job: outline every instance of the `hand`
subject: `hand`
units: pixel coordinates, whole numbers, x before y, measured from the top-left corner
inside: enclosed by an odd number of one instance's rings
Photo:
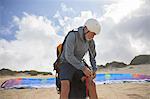
[[[86,67],[84,67],[83,72],[87,77],[90,77],[92,74],[91,70],[90,70]]]
[[[93,79],[96,78],[96,72],[92,72],[92,77]]]

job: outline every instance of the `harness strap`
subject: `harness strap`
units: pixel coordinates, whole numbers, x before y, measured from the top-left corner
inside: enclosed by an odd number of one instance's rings
[[[90,95],[89,94],[88,92],[89,92],[88,84],[89,85],[88,77],[87,76],[85,80],[86,82],[86,96]]]

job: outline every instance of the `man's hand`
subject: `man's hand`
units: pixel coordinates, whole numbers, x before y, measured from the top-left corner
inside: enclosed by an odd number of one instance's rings
[[[86,67],[84,67],[83,72],[87,77],[90,77],[92,74],[91,70],[90,70]]]
[[[92,72],[92,77],[93,79],[96,78],[96,72]]]

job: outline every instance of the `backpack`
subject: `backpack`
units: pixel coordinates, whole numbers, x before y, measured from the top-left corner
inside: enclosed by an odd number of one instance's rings
[[[77,31],[71,30],[73,31],[68,32],[68,33],[65,38],[62,44],[59,44],[57,47],[57,58],[53,65],[53,67],[56,72],[56,89],[58,93],[59,94],[60,94],[61,88],[61,84],[59,74],[59,70],[60,72],[59,67],[60,67],[62,62],[61,62],[60,58],[63,51],[63,47],[69,34],[72,33],[79,32]]]

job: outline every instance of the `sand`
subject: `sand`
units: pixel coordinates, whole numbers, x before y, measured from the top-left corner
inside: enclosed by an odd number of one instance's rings
[[[103,85],[98,85],[97,87],[97,91],[99,99],[150,99],[150,85],[149,83],[141,84],[125,83],[127,84],[119,84]],[[18,89],[4,90],[0,90],[0,99],[59,99],[59,96],[56,91],[55,88],[50,88],[48,89]]]
[[[150,99],[150,83],[126,83],[122,84],[113,84],[101,85],[97,85],[97,91],[99,99]],[[7,89],[9,90],[0,89],[0,99],[59,99],[59,96],[56,91],[55,87],[51,88],[35,89]],[[105,70],[99,72],[101,73],[134,73],[145,74],[150,75],[150,65],[134,65],[130,67],[128,67],[117,69]],[[0,82],[0,84],[4,81],[11,78],[16,78],[14,77],[9,76],[5,77],[1,77]]]

